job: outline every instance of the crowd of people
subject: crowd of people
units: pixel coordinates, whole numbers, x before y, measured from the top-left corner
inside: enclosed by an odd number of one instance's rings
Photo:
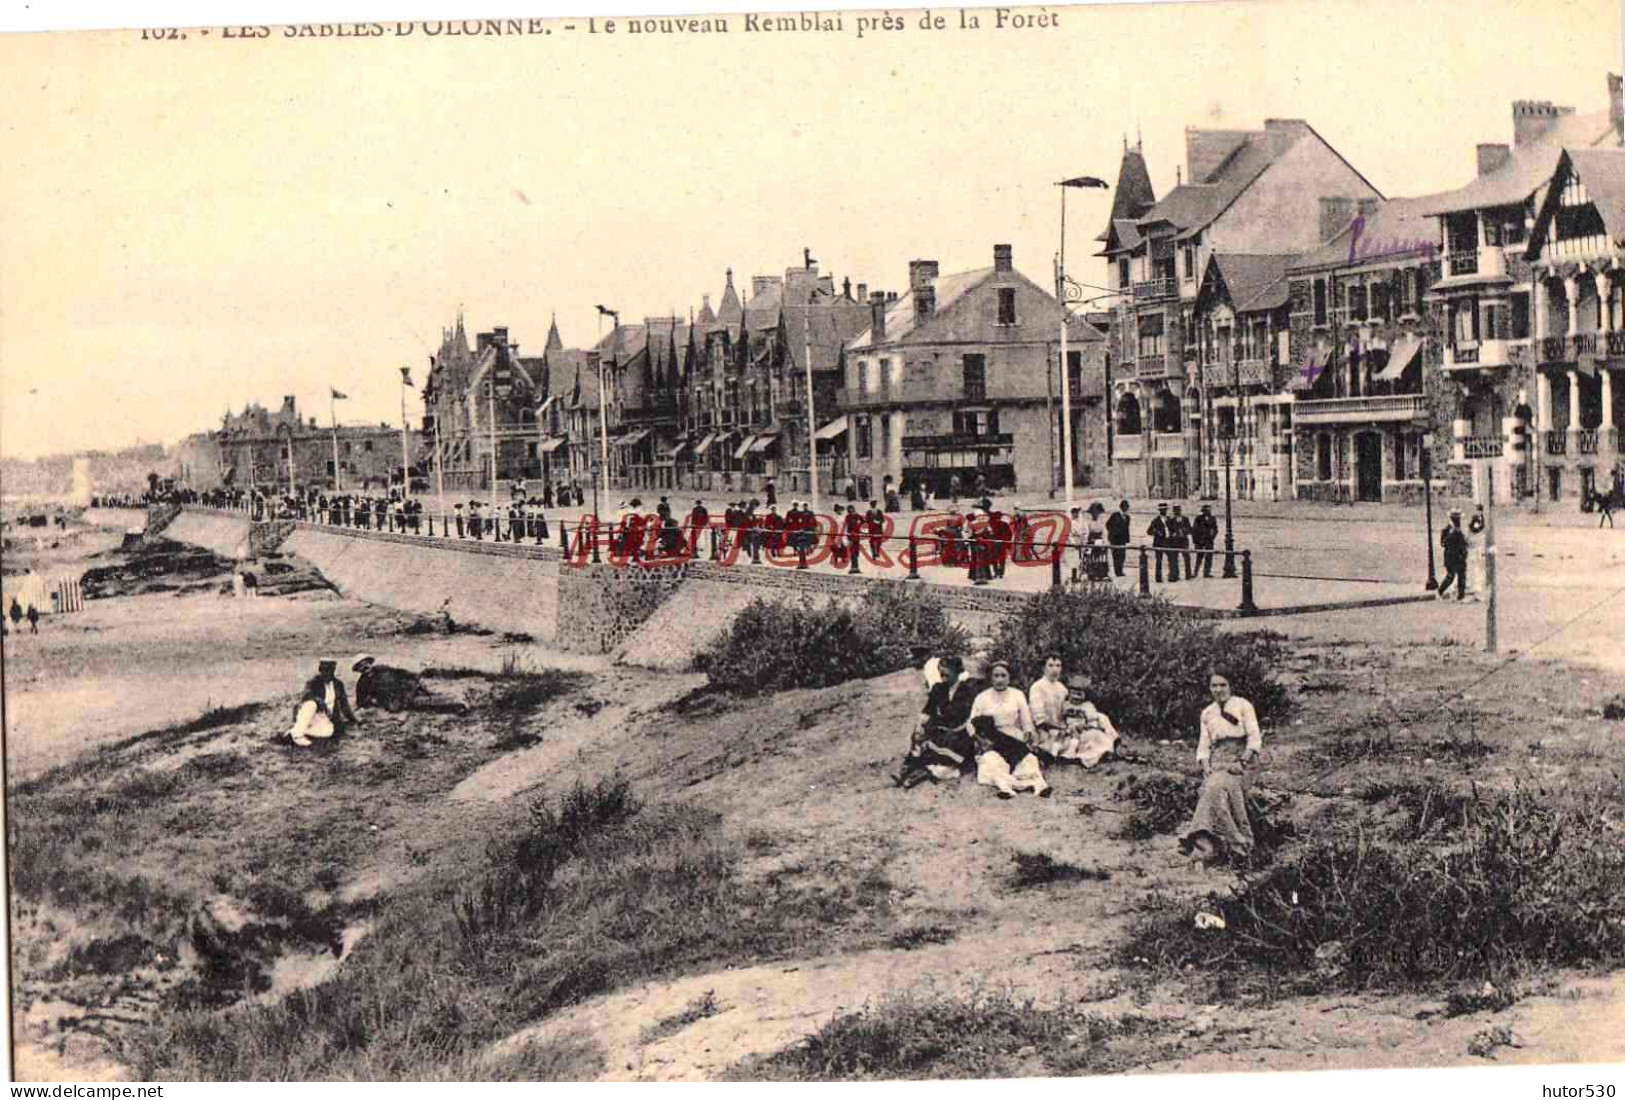
[[[922,668],[927,692],[894,784],[902,790],[972,777],[1004,800],[1026,791],[1042,798],[1053,794],[1044,768],[1068,765],[1091,769],[1119,754],[1124,738],[1092,698],[1088,677],[1065,678],[1062,657],[1046,657],[1042,673],[1025,692],[1014,686],[1011,664],[990,658],[991,640],[977,639],[968,655],[933,656]],[[1256,714],[1250,702],[1232,694],[1227,675],[1214,670],[1207,681],[1212,702],[1200,713],[1197,759],[1204,776],[1193,818],[1179,835],[1180,850],[1203,863],[1247,860],[1255,844],[1247,797],[1264,748]]]

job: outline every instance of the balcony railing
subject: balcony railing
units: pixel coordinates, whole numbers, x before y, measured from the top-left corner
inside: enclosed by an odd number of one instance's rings
[[[1188,453],[1186,436],[1181,432],[1154,432],[1149,436],[1151,453],[1160,458],[1186,458]]]
[[[1545,453],[1549,456],[1564,456],[1567,452],[1567,430],[1550,430],[1545,433]]]
[[[1582,430],[1577,433],[1578,453],[1583,456],[1596,455],[1598,451],[1599,430],[1594,429]]]
[[[1294,404],[1294,421],[1301,425],[1322,424],[1384,422],[1407,422],[1426,418],[1427,411],[1424,397],[1420,395],[1384,395],[1318,400],[1300,400]]]
[[[1472,251],[1452,253],[1448,256],[1448,275],[1453,276],[1476,275],[1479,271],[1479,254],[1476,249]]]
[[[1136,365],[1138,379],[1157,379],[1167,377],[1179,377],[1182,373],[1182,364],[1173,361],[1164,353],[1140,356]]]
[[[1504,450],[1504,440],[1498,436],[1476,436],[1463,439],[1464,451],[1464,459],[1485,459],[1502,457]],[[1301,422],[1301,412],[1299,416]]]
[[[1445,368],[1483,368],[1504,366],[1513,360],[1514,351],[1509,341],[1501,339],[1488,339],[1480,341],[1445,345]]]
[[[1625,331],[1615,331],[1607,334],[1607,355],[1612,358],[1625,358]]]
[[[1566,362],[1567,358],[1568,343],[1566,338],[1561,336],[1543,337],[1539,343],[1539,360],[1541,364]]]
[[[1132,288],[1133,297],[1136,302],[1155,300],[1175,296],[1178,289],[1177,279],[1170,277],[1160,277],[1133,283]]]
[[[1263,359],[1242,359],[1237,365],[1236,369],[1240,384],[1245,385],[1269,385],[1272,381],[1272,374],[1269,363]]]
[[[1598,351],[1598,332],[1573,334],[1569,338],[1571,358],[1576,359],[1582,355],[1596,355]]]
[[[1145,437],[1139,434],[1130,435],[1120,434],[1116,438],[1115,458],[1122,460],[1138,460],[1143,457],[1144,449],[1143,441]]]

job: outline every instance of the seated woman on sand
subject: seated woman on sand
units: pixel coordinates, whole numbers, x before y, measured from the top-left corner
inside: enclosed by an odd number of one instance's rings
[[[1232,695],[1228,676],[1216,669],[1208,679],[1213,702],[1201,714],[1197,757],[1205,775],[1194,816],[1178,840],[1182,852],[1209,863],[1221,860],[1244,861],[1251,853],[1255,843],[1247,806],[1247,794],[1263,744],[1254,708],[1248,700]]]
[[[1028,746],[1032,745],[1037,735],[1027,698],[1019,689],[1010,686],[1010,668],[1003,661],[990,666],[990,686],[976,697],[970,713],[973,726],[978,718],[990,718],[992,727],[1008,741],[1018,741]],[[1030,752],[1008,753],[1016,758],[1013,763],[993,747],[988,747],[977,756],[977,780],[979,784],[996,787],[1000,798],[1011,798],[1018,789],[1031,790],[1043,798],[1052,793],[1043,776],[1037,757]]]
[[[1059,760],[1080,764],[1086,768],[1092,768],[1117,750],[1120,736],[1109,717],[1099,710],[1088,698],[1089,681],[1084,677],[1069,688],[1065,710],[1066,727],[1064,733],[1056,737],[1049,747],[1051,753]]]

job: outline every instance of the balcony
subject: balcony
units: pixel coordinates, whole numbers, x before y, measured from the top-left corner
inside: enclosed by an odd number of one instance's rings
[[[1132,295],[1135,302],[1148,302],[1178,296],[1178,283],[1174,277],[1161,277],[1132,283]]]
[[[1607,334],[1606,346],[1608,358],[1625,358],[1625,331],[1615,331]]]
[[[1157,458],[1170,459],[1183,459],[1188,457],[1188,445],[1185,435],[1181,432],[1154,432],[1149,436],[1151,453]]]
[[[1013,433],[948,433],[943,434],[903,436],[902,449],[910,450],[947,451],[972,450],[980,448],[1013,446]]]
[[[1394,422],[1408,422],[1425,420],[1428,415],[1423,395],[1385,395],[1318,400],[1300,400],[1294,404],[1294,422],[1301,425]]]
[[[1136,376],[1143,380],[1152,380],[1164,378],[1180,378],[1183,374],[1183,364],[1170,358],[1165,353],[1139,356],[1136,362]]]
[[[1578,453],[1582,456],[1595,456],[1598,452],[1599,431],[1595,429],[1577,431]]]
[[[1566,455],[1567,451],[1567,432],[1563,429],[1549,430],[1545,432],[1545,452],[1548,456],[1559,457]]]
[[[1444,365],[1447,370],[1463,368],[1470,369],[1501,367],[1508,365],[1512,360],[1510,341],[1498,339],[1487,339],[1475,342],[1467,341],[1455,344],[1447,344],[1444,350],[1445,358]]]
[[[1264,359],[1243,359],[1237,363],[1235,376],[1241,385],[1257,385],[1270,386],[1273,381],[1270,364]]]
[[[1114,458],[1121,460],[1141,460],[1144,456],[1143,435],[1136,434],[1134,435],[1118,435],[1116,439],[1115,453]]]
[[[1573,334],[1568,338],[1569,342],[1570,359],[1577,360],[1581,355],[1597,356],[1599,347],[1599,333],[1595,332]]]
[[[1461,441],[1463,446],[1463,458],[1468,459],[1497,459],[1502,457],[1504,450],[1504,440],[1499,436],[1474,436],[1465,438]]]

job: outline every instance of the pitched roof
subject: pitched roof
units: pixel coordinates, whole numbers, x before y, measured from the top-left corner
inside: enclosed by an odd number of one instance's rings
[[[1122,239],[1122,228],[1119,223],[1131,224],[1156,204],[1156,197],[1144,158],[1139,147],[1129,148],[1125,142],[1108,228],[1096,237],[1102,241],[1109,241],[1114,228],[1118,230],[1121,247],[1129,247]]]
[[[922,322],[915,317],[913,294],[903,294],[887,305],[883,345],[914,341],[984,340],[988,336],[977,327],[981,322],[980,318],[963,316],[956,307],[997,274],[1024,284],[1043,298],[1055,312],[1054,320],[1042,323],[1049,324],[1059,323],[1061,308],[1050,293],[1017,271],[999,272],[993,266],[935,278],[936,300],[934,315]],[[874,346],[871,340],[872,328],[866,327],[860,335],[847,344],[849,350],[859,350]],[[1022,326],[1041,323],[1038,318],[1027,318]]]
[[[784,318],[789,336],[787,344],[791,362],[796,370],[806,370],[806,346],[810,339],[813,351],[813,370],[832,370],[838,365],[841,349],[869,327],[872,317],[870,308],[840,296],[832,297],[820,294],[807,303],[785,305]]]
[[[1461,188],[1427,197],[1422,203],[1422,213],[1431,216],[1523,203],[1550,180],[1565,146],[1578,149],[1618,147],[1620,140],[1607,111],[1588,114],[1560,116],[1540,138],[1511,150],[1507,161],[1498,168],[1479,177]]]
[[[708,326],[714,322],[716,318],[710,303],[709,295],[704,295],[702,301],[702,306],[698,314],[695,319],[695,325]]]
[[[1080,314],[1071,314],[1068,319],[1068,335],[1070,340],[1085,343],[1105,342],[1106,337],[1105,332],[1085,316]]]
[[[780,284],[772,284],[761,293],[754,296],[745,305],[743,311],[745,329],[753,332],[774,329],[778,326],[780,308],[785,302],[785,288]]]
[[[1395,198],[1382,201],[1372,213],[1354,219],[1324,244],[1297,257],[1291,265],[1292,271],[1382,263],[1402,263],[1427,259],[1437,250],[1438,226],[1424,211],[1429,200],[1425,198]]]
[[[1293,254],[1223,254],[1215,253],[1212,262],[1217,268],[1229,293],[1232,306],[1238,311],[1252,311],[1278,308],[1288,300],[1288,285],[1285,277],[1288,267],[1295,258]]]
[[[1204,179],[1183,184],[1167,194],[1138,221],[1141,228],[1161,222],[1173,225],[1184,236],[1199,231],[1223,213],[1279,156],[1272,149],[1267,132],[1191,131],[1192,134],[1221,134],[1228,137],[1241,133],[1245,137]],[[1282,153],[1297,141],[1295,137],[1278,151]]]
[[[1569,149],[1567,154],[1587,194],[1602,217],[1606,230],[1616,243],[1625,243],[1625,149]]]
[[[551,321],[550,327],[544,347],[544,353],[550,350],[561,349],[563,344],[556,321],[556,316]]]
[[[726,276],[726,284],[721,301],[717,310],[715,320],[715,325],[732,327],[740,324],[743,318],[743,310],[733,282],[732,270],[728,269]]]

